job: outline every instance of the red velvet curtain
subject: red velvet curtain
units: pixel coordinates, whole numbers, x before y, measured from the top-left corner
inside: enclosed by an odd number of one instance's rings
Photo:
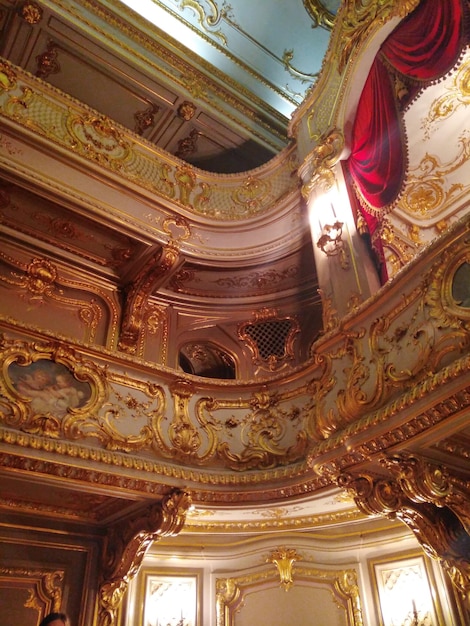
[[[410,93],[440,78],[451,69],[457,60],[465,43],[469,41],[464,0],[424,0],[391,34],[383,44],[371,68],[358,105],[352,136],[351,154],[348,160],[348,168],[360,199],[361,211],[369,224],[377,222],[376,227],[380,226],[380,213],[389,205],[396,200],[402,187],[406,162],[405,140],[398,100],[394,87],[395,78],[399,77],[401,82],[409,87]],[[375,235],[371,232],[372,241]]]
[[[381,52],[394,69],[407,76],[422,81],[435,80],[450,70],[456,62],[463,46],[464,32],[464,14],[461,0],[428,0],[421,2],[408,18],[404,20],[382,45]]]
[[[369,204],[375,207],[385,206],[395,199],[402,183],[404,163],[403,135],[392,83],[385,65],[377,57],[371,69],[360,99],[354,124],[352,152],[349,161],[349,168],[354,181],[360,192]]]

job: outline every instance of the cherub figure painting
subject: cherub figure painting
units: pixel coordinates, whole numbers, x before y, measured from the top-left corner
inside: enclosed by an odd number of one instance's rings
[[[8,371],[13,385],[19,395],[30,404],[33,414],[49,414],[62,418],[69,410],[83,406],[90,399],[91,391],[89,384],[76,380],[72,374],[64,365],[43,359],[26,366],[20,366],[15,363],[11,364]]]

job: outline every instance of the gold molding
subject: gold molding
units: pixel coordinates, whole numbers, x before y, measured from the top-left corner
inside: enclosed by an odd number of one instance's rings
[[[306,10],[311,18],[313,22],[313,27],[322,26],[330,29],[333,27],[335,19],[335,15],[326,8],[321,0],[303,0],[303,3]]]
[[[9,410],[2,414],[2,420],[8,427],[19,429],[24,433],[46,436],[55,438],[76,439],[81,431],[92,420],[90,416],[101,407],[107,397],[108,392],[106,379],[103,373],[90,361],[82,360],[71,348],[57,342],[28,344],[16,341],[9,342],[4,339],[0,344],[0,360],[1,366],[0,389],[9,406]],[[14,379],[12,371],[17,371]]]
[[[293,576],[293,564],[301,558],[300,556],[294,548],[279,547],[271,553],[267,559],[267,562],[272,563],[276,566],[280,577],[280,584],[287,592],[294,583]]]
[[[153,292],[157,290],[159,286],[168,281],[170,277],[184,261],[180,255],[178,246],[171,241],[150,258],[128,285],[124,291],[124,299],[123,316],[118,348],[132,355],[138,353],[145,322],[151,314],[149,299]]]
[[[342,132],[335,128],[328,131],[319,139],[318,143],[309,154],[304,161],[302,167],[307,173],[307,179],[304,183],[302,189],[302,194],[307,202],[313,190],[320,191],[324,193],[330,190],[336,182],[336,178],[332,168],[337,164],[344,148],[345,142]]]
[[[0,63],[0,117],[17,131],[21,130],[31,141],[31,135],[49,142],[51,150],[65,150],[77,157],[88,161],[93,168],[102,168],[102,172],[114,176],[117,172],[122,179],[170,201],[185,211],[219,221],[231,221],[250,218],[273,210],[273,205],[298,189],[297,177],[293,175],[297,165],[295,145],[291,145],[264,166],[258,169],[256,177],[249,177],[244,173],[227,177],[198,170],[144,141],[136,142],[135,134],[100,114],[89,109],[70,97],[3,59]]]
[[[329,587],[333,595],[334,601],[346,611],[348,626],[363,626],[362,610],[356,571],[351,569],[343,570],[329,570],[297,564],[296,569],[296,577],[303,580],[309,585],[323,584]],[[241,607],[247,593],[252,593],[257,587],[264,586],[270,587],[279,584],[278,574],[270,568],[242,576],[216,579],[216,626],[235,626],[235,614]]]
[[[23,567],[0,567],[0,586],[7,589],[12,586],[16,588],[23,588],[29,592],[29,596],[24,606],[36,610],[40,619],[49,613],[59,611],[62,607],[63,590],[65,574],[64,570],[54,570]]]

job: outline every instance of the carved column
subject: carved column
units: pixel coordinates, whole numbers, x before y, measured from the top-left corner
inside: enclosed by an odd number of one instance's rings
[[[139,515],[122,521],[109,528],[103,551],[98,601],[98,626],[117,626],[117,618],[122,599],[130,581],[136,574],[148,549],[152,543],[166,536],[176,536],[183,527],[191,501],[187,493],[176,490],[159,503],[150,505],[139,512]]]
[[[467,605],[470,597],[470,556],[469,513],[470,509],[469,486],[446,468],[432,464],[414,455],[400,454],[383,460],[382,464],[392,475],[391,479],[365,474],[358,475],[344,474],[338,478],[339,485],[351,491],[359,508],[368,515],[382,515],[394,519],[400,519],[411,529],[427,554],[440,562],[449,575],[453,584],[461,593]]]

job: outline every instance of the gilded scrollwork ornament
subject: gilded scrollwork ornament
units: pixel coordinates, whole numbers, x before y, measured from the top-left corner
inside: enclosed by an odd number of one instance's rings
[[[307,201],[314,189],[323,192],[327,192],[336,184],[336,179],[333,168],[340,158],[344,148],[344,137],[341,131],[337,129],[331,129],[322,136],[310,154],[306,157],[306,164],[308,172],[308,179],[304,184],[302,188],[302,195]]]
[[[117,621],[119,608],[130,581],[137,573],[148,548],[163,537],[170,537],[178,535],[184,525],[187,513],[191,504],[191,498],[189,494],[180,490],[175,490],[163,498],[161,502],[147,506],[131,517],[115,524],[108,529],[103,548],[98,599],[98,626],[117,626]]]
[[[367,515],[376,516],[383,516],[404,522],[414,534],[428,555],[440,561],[441,565],[448,573],[453,583],[465,598],[470,592],[470,536],[457,513],[442,500],[435,505],[435,497],[427,498],[429,486],[423,489],[423,481],[419,480],[421,487],[415,495],[413,488],[416,480],[410,481],[410,457],[407,457],[400,471],[401,462],[398,457],[385,463],[398,478],[367,474],[342,473],[337,478],[338,485],[351,492],[359,509]],[[436,480],[435,467],[432,473],[435,484],[430,490],[434,492],[440,481]],[[413,461],[415,468],[422,465]],[[414,468],[412,474],[416,477]],[[428,469],[427,476],[431,475]]]
[[[4,340],[1,347],[2,376],[0,380],[0,392],[7,399],[9,409],[0,415],[0,419],[8,426],[18,428],[24,432],[56,438],[77,438],[82,429],[80,425],[88,422],[92,414],[102,406],[107,397],[108,391],[105,374],[92,362],[83,360],[70,348],[58,342],[28,344],[23,342]]]
[[[79,115],[69,112],[66,122],[74,150],[101,165],[106,166],[113,170],[120,170],[125,162],[131,155],[132,147],[129,141],[124,135],[123,130],[105,116],[91,113],[87,115]]]
[[[31,25],[35,25],[41,22],[43,15],[43,10],[38,3],[31,1],[24,1],[19,10],[19,13],[22,19],[27,23]]]
[[[159,249],[147,262],[124,290],[124,309],[118,348],[130,354],[137,354],[143,329],[144,322],[150,319],[149,298],[156,289],[170,278],[182,261],[177,244],[171,241],[164,247]]]
[[[470,537],[470,487],[468,482],[447,467],[427,460],[419,456],[407,453],[398,453],[382,459],[382,463],[399,482],[402,490],[411,500],[419,502],[428,502],[438,507],[447,507],[455,513]]]
[[[335,18],[335,14],[325,6],[326,3],[319,0],[303,0],[304,6],[311,18],[313,22],[314,27],[321,26],[331,29],[333,26]]]
[[[407,15],[419,4],[419,0],[402,0],[398,2],[391,0],[347,0],[341,13],[342,23],[341,35],[342,39],[342,48],[339,60],[339,68],[340,72],[344,70],[350,60],[370,36],[383,25],[395,17],[403,18]]]
[[[351,626],[364,626],[356,570],[340,570],[322,569],[301,564],[296,567],[297,576],[302,579],[303,585],[319,585],[330,589],[333,602],[344,610]],[[220,578],[216,580],[216,626],[233,626],[235,614],[243,608],[244,600],[253,588],[261,584],[270,586],[277,583],[279,576],[270,568],[231,578]]]
[[[300,330],[300,325],[296,317],[280,315],[275,309],[264,308],[255,312],[252,318],[240,324],[237,330],[238,337],[247,344],[253,355],[252,360],[254,365],[268,371],[276,371],[287,365],[294,357],[294,341]]]
[[[53,41],[49,41],[47,47],[46,51],[36,57],[37,69],[35,75],[44,80],[47,80],[51,74],[55,74],[60,73],[61,69],[58,59],[58,46]]]

